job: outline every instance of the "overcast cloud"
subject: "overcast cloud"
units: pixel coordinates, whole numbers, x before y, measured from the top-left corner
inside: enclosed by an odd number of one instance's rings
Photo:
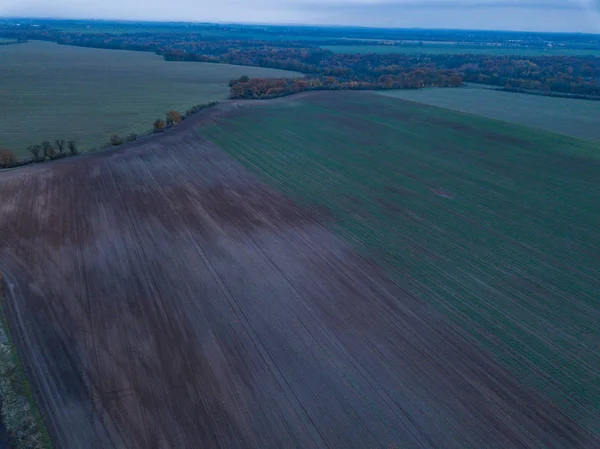
[[[0,0],[0,16],[18,16],[176,21],[264,23],[325,24],[402,27],[490,29],[548,31],[600,32],[600,0],[398,0],[179,0],[172,2],[162,0]]]

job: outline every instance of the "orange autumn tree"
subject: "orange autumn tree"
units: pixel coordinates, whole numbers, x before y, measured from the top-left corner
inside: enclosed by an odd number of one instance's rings
[[[0,148],[0,167],[4,168],[10,166],[15,163],[17,162],[16,156],[15,156],[13,152],[9,150]]]
[[[172,110],[171,110],[166,113],[166,122],[167,126],[170,126],[178,124],[182,121],[182,117],[180,113],[176,111]]]
[[[158,132],[163,131],[166,126],[165,121],[161,119],[157,119],[153,124],[153,126],[154,132]]]

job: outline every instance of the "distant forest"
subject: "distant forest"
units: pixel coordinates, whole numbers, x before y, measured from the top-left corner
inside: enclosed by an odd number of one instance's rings
[[[168,61],[193,61],[255,66],[296,71],[305,74],[303,79],[289,80],[241,79],[230,82],[232,98],[269,98],[306,90],[327,89],[390,89],[436,87],[459,87],[465,82],[493,85],[512,91],[525,91],[551,95],[566,95],[575,97],[600,99],[600,58],[592,56],[508,56],[477,54],[427,54],[381,53],[353,54],[335,53],[317,46],[325,43],[340,42],[339,32],[319,31],[319,40],[309,34],[315,29],[299,26],[295,34],[290,32],[282,39],[264,39],[270,28],[241,27],[229,32],[216,33],[208,31],[200,32],[193,28],[187,31],[175,27],[171,30],[128,32],[119,34],[107,33],[62,31],[45,26],[22,26],[18,28],[0,25],[0,35],[21,40],[34,39],[53,41],[60,44],[86,47],[156,52]],[[572,35],[573,45],[600,47],[597,36]],[[488,39],[501,40],[502,33],[474,32],[473,42],[484,42]],[[539,35],[526,35],[519,41],[524,45],[546,45]],[[422,37],[412,29],[410,37]],[[259,36],[263,39],[252,39]]]

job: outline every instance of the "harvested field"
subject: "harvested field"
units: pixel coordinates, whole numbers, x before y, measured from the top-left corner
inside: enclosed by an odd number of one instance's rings
[[[542,447],[597,448],[598,439],[543,396],[504,368],[421,298],[408,292],[409,282],[394,282],[373,262],[358,253],[328,229],[339,221],[332,209],[303,207],[266,186],[216,147],[196,134],[189,119],[179,128],[154,139],[107,152],[0,173],[0,267],[12,286],[6,305],[9,321],[57,448],[167,448],[202,447],[245,448],[330,447],[340,448],[469,447]],[[210,112],[217,123],[224,119],[219,113],[237,105],[228,103]]]

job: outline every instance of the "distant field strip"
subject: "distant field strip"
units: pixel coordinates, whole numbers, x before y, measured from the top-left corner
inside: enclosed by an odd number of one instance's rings
[[[78,141],[80,149],[87,150],[107,145],[111,133],[125,135],[132,132],[143,133],[151,130],[153,121],[171,109],[182,111],[193,105],[227,98],[229,91],[228,80],[244,75],[255,77],[281,77],[297,75],[290,72],[262,68],[200,63],[164,62],[161,57],[151,53],[81,48],[34,41],[25,44],[0,46],[0,123],[0,147],[14,150],[22,157],[30,156],[25,152],[26,146],[46,140],[62,139]]]
[[[255,106],[243,107],[229,119],[202,127],[200,132],[271,183],[314,210],[328,210],[337,232],[388,268],[405,289],[433,303],[517,375],[585,425],[597,429],[600,416],[600,344],[600,278],[599,201],[600,153],[595,143],[469,115],[365,93],[323,93]]]
[[[326,45],[321,47],[337,53],[400,53],[433,54],[479,54],[502,55],[527,56],[600,56],[600,50],[566,49],[545,49],[500,47],[462,46],[447,44],[439,45],[426,43],[423,45],[397,45],[393,46],[389,45]]]
[[[548,97],[535,95],[497,91],[475,85],[470,85],[459,89],[442,89],[398,90],[378,92],[383,95],[456,110],[499,120],[520,124],[586,139],[600,140],[600,101]]]

